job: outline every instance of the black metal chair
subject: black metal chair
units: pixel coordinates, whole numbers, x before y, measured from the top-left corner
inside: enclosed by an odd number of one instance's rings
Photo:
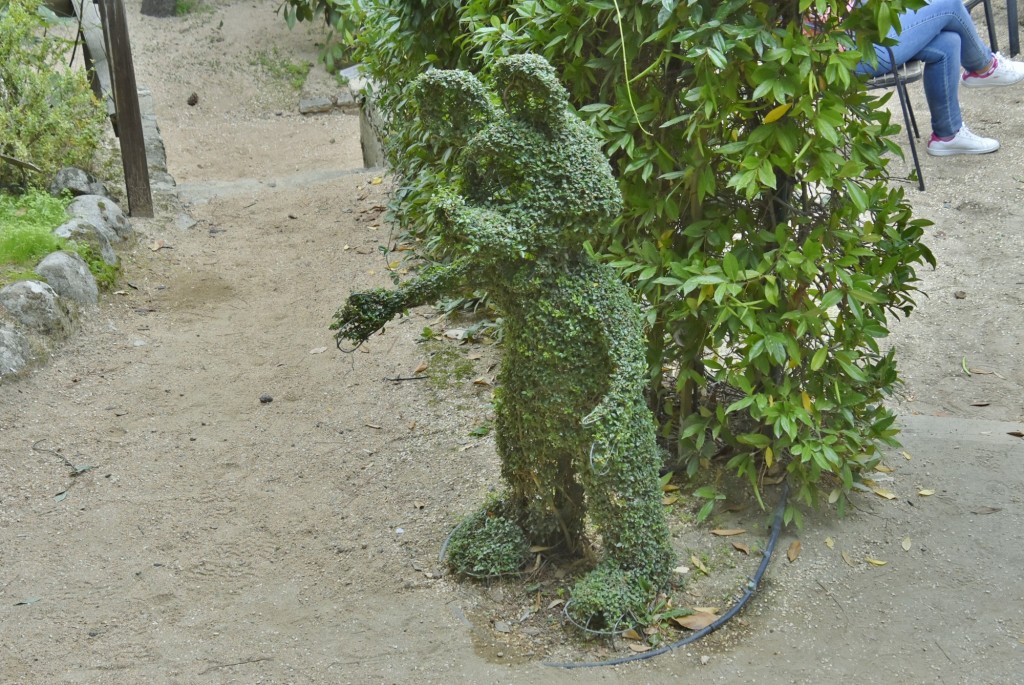
[[[968,12],[970,12],[979,5],[983,5],[990,46],[993,52],[998,52],[998,44],[996,34],[993,9],[992,0],[965,0],[964,4]]]
[[[925,186],[916,141],[920,136],[916,120],[907,90],[907,84],[920,80],[923,76],[924,63],[918,60],[913,60],[902,65],[896,65],[892,49],[887,47],[891,68],[889,72],[872,78],[867,81],[867,89],[895,88],[900,103],[914,166],[917,174],[919,191],[925,191]]]

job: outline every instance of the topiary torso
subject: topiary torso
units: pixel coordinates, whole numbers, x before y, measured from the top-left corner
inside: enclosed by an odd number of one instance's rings
[[[486,289],[504,316],[505,348],[496,396],[496,440],[507,490],[501,500],[488,503],[454,534],[448,561],[456,571],[476,575],[518,571],[508,548],[530,544],[558,547],[575,556],[585,553],[584,525],[587,512],[600,534],[604,559],[575,587],[569,609],[577,620],[615,625],[642,609],[667,579],[672,559],[658,485],[658,460],[653,421],[643,397],[646,373],[641,317],[627,289],[610,269],[598,263],[584,250],[584,241],[602,224],[614,220],[622,202],[608,163],[586,126],[568,110],[565,91],[544,59],[526,54],[497,62],[493,79],[503,108],[493,108],[482,85],[468,72],[429,72],[416,85],[422,118],[430,128],[462,148],[452,186],[438,193],[431,206],[441,237],[461,255],[447,267],[434,268],[395,291],[378,290],[352,295],[335,319],[339,339],[363,340],[401,310],[466,285]],[[503,517],[515,527],[485,525],[492,517]]]

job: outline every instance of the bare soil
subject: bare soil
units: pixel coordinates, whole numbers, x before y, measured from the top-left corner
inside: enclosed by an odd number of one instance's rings
[[[1022,88],[963,95],[966,119],[975,132],[1000,138],[1004,149],[983,158],[924,159],[927,193],[906,189],[919,215],[935,222],[927,237],[940,266],[925,270],[918,312],[892,328],[907,386],[893,400],[905,429],[903,450],[889,450],[877,483],[896,497],[860,496],[846,519],[811,511],[804,530],[787,529],[760,591],[736,621],[695,645],[637,664],[572,671],[544,664],[631,657],[635,640],[582,638],[562,620],[561,606],[573,571],[538,556],[536,569],[514,581],[464,584],[445,575],[437,556],[451,527],[499,482],[489,403],[500,347],[421,339],[424,326],[440,332],[472,322],[443,320],[432,308],[418,309],[351,354],[338,353],[326,325],[349,291],[392,282],[382,247],[395,242],[381,215],[389,182],[380,170],[361,169],[357,117],[339,112],[303,117],[298,112],[299,92],[261,65],[261,56],[314,61],[317,31],[303,25],[290,32],[266,0],[206,2],[184,18],[151,19],[127,2],[139,84],[152,90],[177,195],[159,197],[156,219],[132,221],[140,239],[125,255],[123,283],[48,364],[22,381],[0,385],[0,670],[2,683],[518,683],[633,682],[810,683],[841,679],[869,683],[1024,683],[1024,515],[1024,440],[1008,433],[1024,428],[1022,328],[1024,158]],[[736,494],[700,527],[685,495],[672,510],[674,538],[684,567],[677,599],[695,607],[726,609],[758,565],[770,515]],[[321,72],[306,92],[334,87]],[[712,528],[743,528],[738,536],[716,537]],[[926,121],[927,106],[915,92],[918,116]]]

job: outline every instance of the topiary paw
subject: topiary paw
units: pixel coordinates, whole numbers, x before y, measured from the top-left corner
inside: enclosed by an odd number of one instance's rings
[[[627,571],[606,560],[577,582],[566,610],[571,620],[579,627],[587,631],[604,632],[617,632],[632,627],[656,593],[650,582],[635,571]]]
[[[450,537],[446,552],[446,560],[450,569],[456,574],[479,578],[500,576],[518,572],[527,560],[529,544],[521,528],[513,521],[499,513],[501,508],[500,504],[496,506],[485,506],[463,520]]]

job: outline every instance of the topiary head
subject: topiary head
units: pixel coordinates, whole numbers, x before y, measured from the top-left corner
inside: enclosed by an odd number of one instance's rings
[[[578,245],[601,225],[614,219],[621,207],[621,197],[610,167],[592,132],[569,108],[568,95],[550,64],[538,55],[517,55],[496,61],[493,72],[493,89],[501,107],[493,107],[482,84],[468,72],[434,71],[419,77],[415,91],[424,125],[436,135],[447,136],[451,143],[461,148],[454,170],[459,194],[465,198],[467,205],[497,212],[521,233],[520,238],[532,251]]]

